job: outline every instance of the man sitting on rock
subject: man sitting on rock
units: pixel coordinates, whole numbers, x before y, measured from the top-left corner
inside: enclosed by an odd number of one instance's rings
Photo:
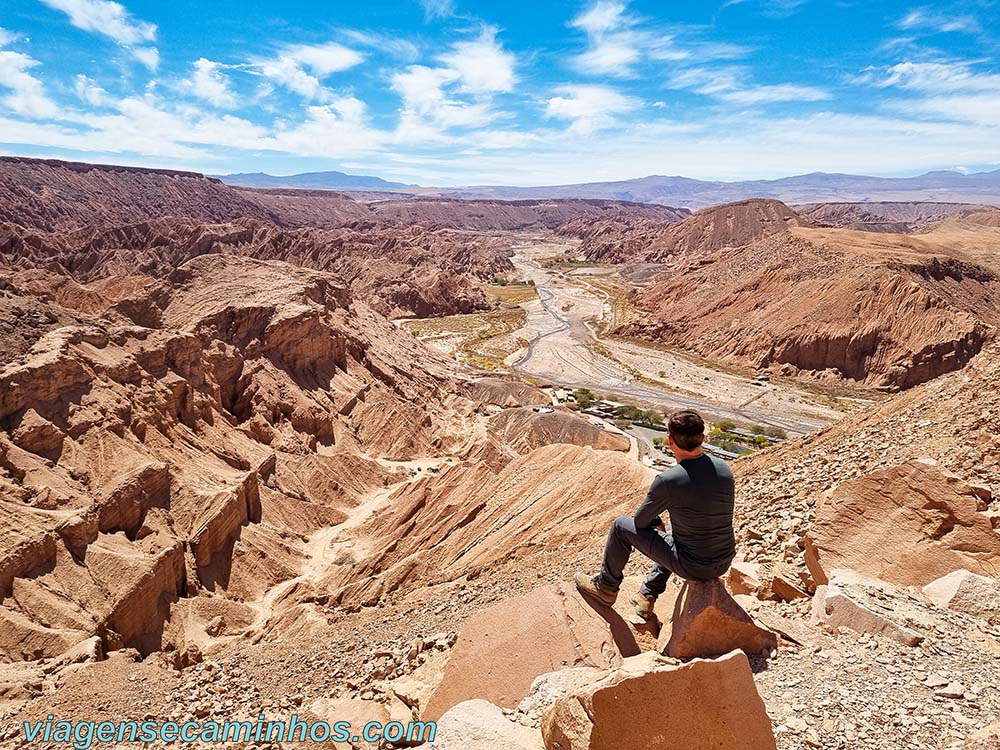
[[[651,618],[656,598],[664,592],[671,572],[686,579],[711,580],[724,574],[735,556],[735,536],[733,526],[734,498],[734,478],[727,464],[720,459],[704,454],[702,450],[705,426],[701,416],[694,410],[676,412],[668,421],[669,446],[679,463],[655,478],[645,499],[633,517],[623,516],[615,520],[608,536],[601,572],[593,577],[577,572],[574,582],[580,592],[608,606],[615,602],[632,549],[637,549],[656,564],[632,602],[639,617]],[[669,512],[671,532],[666,531],[660,516],[665,511]]]

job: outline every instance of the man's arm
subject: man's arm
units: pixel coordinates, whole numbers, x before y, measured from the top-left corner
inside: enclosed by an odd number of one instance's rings
[[[642,529],[655,527],[661,524],[660,514],[669,509],[671,500],[670,481],[661,473],[654,480],[645,499],[634,515],[634,521],[637,529]]]

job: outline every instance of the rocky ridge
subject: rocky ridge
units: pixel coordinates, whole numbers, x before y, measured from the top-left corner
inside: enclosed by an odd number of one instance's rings
[[[1000,308],[1000,237],[993,229],[946,225],[924,235],[885,235],[829,229],[794,229],[739,248],[729,248],[679,265],[636,293],[635,302],[642,313],[620,323],[616,333],[650,339],[739,366],[830,380],[847,379],[873,388],[903,389],[963,366],[994,337]]]
[[[654,221],[633,215],[621,215],[591,220],[582,219],[564,225],[559,233],[581,237],[580,253],[589,260],[610,263],[659,262],[699,256],[728,247],[740,247],[796,226],[809,226],[810,222],[779,201],[752,199],[703,209],[685,218],[680,216],[672,221]]]

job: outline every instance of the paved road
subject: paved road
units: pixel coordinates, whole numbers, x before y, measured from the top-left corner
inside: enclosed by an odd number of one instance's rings
[[[684,395],[636,381],[630,372],[590,349],[597,340],[583,321],[601,314],[605,301],[579,287],[559,283],[554,274],[522,257],[514,257],[514,263],[523,274],[534,281],[539,295],[539,304],[526,304],[528,314],[526,324],[534,333],[522,355],[512,366],[516,370],[566,388],[587,388],[612,396],[653,404],[668,410],[691,408],[733,420],[776,426],[795,433],[808,433],[823,427],[826,423],[797,416],[777,416],[754,409],[752,400],[736,406]],[[564,314],[563,309],[568,306],[573,314]]]

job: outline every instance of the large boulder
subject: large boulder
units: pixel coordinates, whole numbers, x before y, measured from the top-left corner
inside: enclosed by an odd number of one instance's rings
[[[422,713],[424,720],[436,720],[453,706],[468,700],[483,699],[503,708],[513,709],[529,691],[535,678],[542,674],[568,667],[589,666],[607,669],[620,664],[622,643],[626,649],[635,644],[626,623],[610,609],[598,611],[583,600],[571,584],[560,583],[537,588],[523,595],[505,600],[475,614],[465,624],[451,655],[443,677]]]
[[[646,750],[773,750],[776,746],[770,721],[763,702],[757,693],[747,656],[739,651],[735,651],[713,660],[697,659],[682,665],[666,664],[650,653],[626,659],[621,667],[557,700],[543,717],[542,732],[547,750],[617,750],[636,748]]]
[[[775,634],[757,625],[749,614],[736,602],[719,579],[708,581],[686,581],[682,587],[674,606],[670,627],[661,631],[658,650],[665,655],[681,659],[717,657],[738,649],[749,655],[772,651],[778,646]]]
[[[931,460],[919,458],[842,484],[823,497],[817,505],[814,522],[805,539],[807,565],[817,585],[827,583],[830,569],[848,568],[879,579],[905,586],[922,586],[956,569],[966,569],[981,575],[993,575],[1000,566],[1000,536],[993,530],[989,517],[979,512],[975,489]]]
[[[977,617],[995,625],[1000,625],[1000,579],[978,575],[965,570],[957,570],[924,586],[923,593],[931,601],[937,605]]]
[[[482,700],[472,700],[458,704],[447,711],[438,721],[432,744],[417,746],[426,750],[542,750],[543,746],[539,731],[513,722],[507,718],[499,707]]]

